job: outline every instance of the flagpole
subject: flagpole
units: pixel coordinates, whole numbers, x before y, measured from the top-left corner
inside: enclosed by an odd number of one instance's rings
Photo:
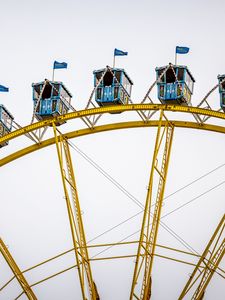
[[[113,63],[113,69],[115,66],[115,56],[114,54]]]
[[[53,82],[54,80],[54,72],[55,70],[53,66],[52,80]]]
[[[177,52],[175,50],[175,65],[177,65]]]

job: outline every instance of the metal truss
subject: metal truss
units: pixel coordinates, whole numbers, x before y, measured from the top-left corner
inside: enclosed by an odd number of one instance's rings
[[[149,182],[141,230],[133,278],[130,295],[130,300],[135,298],[138,299],[150,299],[151,293],[151,276],[154,257],[160,219],[167,174],[172,143],[174,127],[167,119],[164,128],[162,125],[163,117],[165,120],[164,112],[161,111],[155,145]],[[138,279],[141,283],[141,288],[137,285]],[[154,195],[155,186],[157,189],[156,195]],[[155,201],[153,204],[153,199],[155,196]],[[150,211],[154,208],[154,212]]]
[[[0,239],[0,251],[5,259],[7,263],[11,269],[15,277],[18,281],[24,292],[29,300],[37,300],[37,298],[34,293],[27,281],[22,273],[20,269],[13,258],[8,249],[1,238]]]
[[[202,300],[204,297],[205,291],[211,279],[219,265],[220,262],[224,256],[225,252],[225,236],[224,232],[225,224],[225,214],[223,216],[205,249],[190,277],[179,297],[178,300],[184,299],[188,294],[188,299],[197,300]],[[199,282],[196,288],[192,297],[191,296],[191,290],[197,282]]]
[[[74,249],[80,283],[81,291],[83,300],[87,300],[87,290],[89,294],[89,299],[94,300],[100,299],[99,297],[96,286],[93,280],[89,257],[87,247],[84,228],[81,213],[77,189],[71,156],[68,142],[59,132],[59,136],[55,124],[53,127],[54,130],[55,140],[60,168],[66,203],[70,225]]]
[[[131,290],[130,299],[139,299],[148,300],[151,296],[151,275],[155,256],[172,259],[156,253],[158,231],[164,191],[165,187],[174,128],[176,127],[197,129],[218,132],[225,134],[225,127],[210,123],[199,122],[196,118],[194,122],[167,119],[165,115],[168,112],[184,113],[188,115],[200,115],[207,119],[225,121],[225,114],[208,108],[165,105],[150,103],[152,104],[138,104],[86,109],[34,123],[24,127],[18,126],[17,130],[11,132],[5,136],[0,137],[0,142],[9,141],[28,134],[34,134],[39,130],[44,130],[50,127],[54,130],[49,132],[49,139],[42,140],[44,134],[38,137],[39,143],[35,139],[30,139],[33,143],[25,148],[20,148],[7,156],[3,156],[0,160],[0,166],[7,164],[23,156],[51,145],[56,144],[62,180],[72,237],[74,254],[76,262],[74,266],[66,269],[77,268],[83,300],[95,300],[100,299],[92,275],[90,262],[96,260],[89,258],[83,225],[74,172],[70,154],[69,139],[85,135],[119,129],[145,127],[158,127],[155,143],[155,146],[143,219],[137,254],[124,256],[112,257],[110,259],[130,257],[135,257],[136,261]],[[194,293],[192,299],[199,300],[203,299],[205,291],[215,271],[219,274],[219,264],[224,254],[225,240],[221,240],[225,222],[223,217],[213,236],[201,257],[187,284],[183,295],[188,297],[190,292]],[[32,293],[31,287],[49,279],[66,271],[64,270],[30,285],[26,281],[23,275],[27,270],[21,272],[12,257],[7,255],[8,251],[1,240],[0,249],[15,275],[23,289],[29,299],[37,299],[34,295],[26,293]],[[125,122],[115,123],[107,123],[96,126],[97,121],[103,114],[119,112],[126,112],[127,115],[133,111],[148,113],[148,116],[158,113],[156,119],[150,121],[145,118],[129,120]],[[60,133],[55,124],[76,119],[84,120],[93,118],[96,122],[92,122],[92,126],[74,128],[75,131]],[[172,260],[194,266],[194,264],[173,258]],[[110,258],[98,258],[97,260]]]
[[[40,129],[44,128],[47,126],[51,127],[54,122],[64,122],[69,121],[73,119],[82,119],[89,118],[92,116],[98,117],[104,114],[111,113],[132,112],[149,111],[150,114],[163,110],[165,112],[175,112],[189,114],[196,114],[201,115],[215,119],[215,118],[224,120],[225,116],[224,112],[222,112],[196,107],[190,107],[174,105],[150,104],[131,104],[127,105],[121,105],[87,109],[79,111],[75,111],[67,114],[44,120],[28,125],[11,132],[4,136],[0,137],[0,143],[4,143],[5,141],[9,141],[23,135],[24,137],[29,133],[33,133]],[[213,124],[205,124],[196,122],[197,128],[202,129],[211,125],[213,132]],[[144,127],[149,125],[148,120],[141,119],[142,125]],[[92,128],[88,127],[90,133],[95,133],[95,124]],[[43,144],[39,141],[40,142],[35,145],[38,146]],[[170,122],[177,122],[175,120]],[[190,127],[193,128],[193,126]]]

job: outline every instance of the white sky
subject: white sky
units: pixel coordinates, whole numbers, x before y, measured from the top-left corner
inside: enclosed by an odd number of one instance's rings
[[[225,73],[224,53],[225,45],[223,35],[225,2],[221,0],[193,1],[140,0],[88,1],[66,0],[62,1],[0,0],[1,7],[0,14],[1,41],[0,58],[0,84],[9,87],[10,93],[0,93],[0,102],[6,106],[20,125],[27,125],[31,121],[33,107],[31,84],[51,77],[53,60],[67,61],[68,70],[56,70],[55,79],[64,82],[73,95],[73,104],[77,110],[85,107],[93,87],[93,71],[112,64],[114,47],[128,52],[128,57],[117,57],[117,66],[125,69],[134,83],[132,94],[133,102],[140,102],[155,78],[155,67],[163,66],[174,61],[176,45],[190,47],[190,54],[178,56],[178,64],[187,65],[196,80],[192,102],[195,106],[217,82],[217,75]],[[1,189],[0,206],[0,234],[22,270],[72,247],[55,146],[53,146],[22,158],[2,168],[0,175]],[[83,137],[72,141],[140,201],[144,204],[156,129],[132,129]],[[71,150],[74,158],[74,163],[87,238],[90,240],[140,211],[139,207],[114,186],[75,151]],[[202,175],[225,163],[223,154],[225,150],[224,136],[220,134],[183,129],[176,129],[165,195],[170,194]],[[201,253],[224,212],[224,184],[197,199],[189,205],[162,220],[197,251]],[[128,260],[93,262],[93,273],[101,298],[105,300],[119,300],[128,299],[134,264],[132,259]],[[156,258],[153,274],[153,300],[172,300],[177,298],[193,268]],[[33,288],[39,300],[81,299],[77,273],[72,270]],[[225,166],[166,200],[162,215],[216,186],[224,180]],[[116,242],[139,230],[141,220],[139,216],[98,239],[92,243]],[[74,264],[73,256],[69,255],[55,263],[26,274],[29,283],[33,283],[45,277]],[[221,277],[215,275],[207,291],[205,300],[222,300],[225,292],[225,286]],[[162,228],[159,233],[159,243],[184,249],[182,245]],[[0,300],[13,300],[19,293],[20,289],[15,281],[4,292],[0,292]],[[0,258],[1,277],[0,288],[12,275],[4,260]],[[134,248],[113,248],[103,254],[105,256],[136,253]],[[27,141],[19,140],[0,150],[1,158],[13,151],[18,145],[25,146]],[[217,90],[210,99],[213,107],[219,107],[219,95]],[[126,115],[104,116],[104,120],[125,119]],[[77,122],[59,128],[76,128]],[[139,239],[137,233],[128,240]],[[97,254],[99,250],[91,250],[91,256]],[[151,96],[156,99],[155,90]]]

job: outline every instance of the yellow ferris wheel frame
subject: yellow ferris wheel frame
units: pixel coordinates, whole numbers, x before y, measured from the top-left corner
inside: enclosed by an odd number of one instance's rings
[[[151,169],[149,179],[149,183],[143,215],[142,225],[136,258],[136,260],[130,294],[130,299],[148,300],[151,296],[152,277],[151,276],[153,263],[157,241],[158,229],[160,222],[161,211],[172,143],[174,128],[178,127],[205,130],[221,133],[225,133],[225,126],[220,126],[203,122],[198,122],[196,117],[196,122],[175,120],[168,119],[165,114],[167,112],[176,112],[192,114],[194,116],[203,116],[209,118],[216,118],[221,120],[225,120],[225,113],[196,107],[154,104],[133,104],[121,106],[113,106],[76,111],[68,114],[45,120],[23,127],[8,134],[0,138],[0,144],[30,133],[36,130],[50,126],[53,127],[54,136],[53,137],[28,146],[0,159],[0,166],[7,164],[23,156],[51,145],[56,145],[64,190],[73,243],[74,250],[79,276],[82,298],[84,300],[88,299],[95,300],[100,299],[98,293],[96,285],[93,278],[85,235],[74,174],[72,161],[70,153],[68,140],[80,136],[102,132],[120,129],[143,127],[157,127],[157,133]],[[203,299],[206,288],[224,255],[225,251],[225,238],[221,243],[221,238],[225,224],[225,218],[224,215],[195,268],[203,268],[201,275],[201,281],[191,299]],[[81,119],[96,115],[111,113],[134,112],[151,111],[160,113],[159,119],[155,120],[145,119],[141,121],[134,121],[114,123],[88,127],[65,133],[61,133],[55,125],[74,119]],[[28,299],[36,299],[32,290],[5,246],[1,239],[0,253],[2,253],[13,272],[23,289],[23,293],[27,295]],[[187,283],[179,298],[183,299],[200,276],[196,277],[196,270],[194,270],[192,278]],[[153,201],[152,196],[153,185],[157,176],[158,181],[157,188],[157,193],[154,210],[151,209]],[[141,284],[141,288],[136,286],[138,279]],[[216,246],[211,245],[216,241]],[[19,272],[22,276],[16,276]],[[206,258],[207,254],[211,257]]]
[[[88,109],[77,111],[53,118],[48,119],[29,125],[25,126],[6,135],[0,138],[0,144],[4,142],[9,141],[23,135],[25,135],[33,131],[61,122],[65,122],[70,120],[79,118],[80,119],[94,115],[112,113],[116,113],[134,111],[152,111],[177,112],[193,114],[225,120],[225,113],[217,111],[195,107],[191,107],[174,105],[148,104],[131,104],[133,105],[113,106],[104,107],[100,108]],[[91,127],[69,132],[64,135],[69,139],[77,137],[106,131],[139,127],[158,127],[158,120],[145,120],[143,121],[134,121],[114,123]],[[55,143],[55,139],[51,138],[23,149],[8,156],[0,159],[0,167],[20,157],[30,153],[51,145]],[[176,127],[198,129],[211,131],[221,133],[225,133],[225,126],[219,126],[210,124],[195,122],[171,120],[175,128]]]

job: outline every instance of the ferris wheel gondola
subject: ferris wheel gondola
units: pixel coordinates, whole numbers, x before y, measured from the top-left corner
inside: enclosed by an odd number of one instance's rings
[[[131,95],[131,93],[133,82],[125,71],[124,69],[116,68],[111,68],[107,67],[109,68],[97,70],[93,72],[94,76],[94,86],[97,87],[95,94],[95,100],[99,106],[116,105],[123,105],[128,104],[129,99]]]
[[[170,64],[167,66],[156,68],[157,83],[158,93],[158,98],[162,104],[169,104],[190,105],[191,103],[191,96],[193,93],[193,89],[195,80],[188,68],[186,66],[174,65]]]
[[[45,81],[37,83],[32,83],[33,92],[34,114],[37,120],[41,120],[46,119],[50,117],[54,117],[65,114],[69,111],[71,105],[71,101],[72,95],[62,82],[45,80]],[[56,125],[62,125],[60,123]]]
[[[12,125],[14,117],[13,116],[4,106],[0,104],[0,137],[1,137],[9,133],[12,129]],[[8,141],[2,143],[0,143],[0,147],[2,147],[8,145]]]
[[[223,75],[218,75],[219,86],[220,100],[220,105],[223,111],[225,112],[225,74]]]

